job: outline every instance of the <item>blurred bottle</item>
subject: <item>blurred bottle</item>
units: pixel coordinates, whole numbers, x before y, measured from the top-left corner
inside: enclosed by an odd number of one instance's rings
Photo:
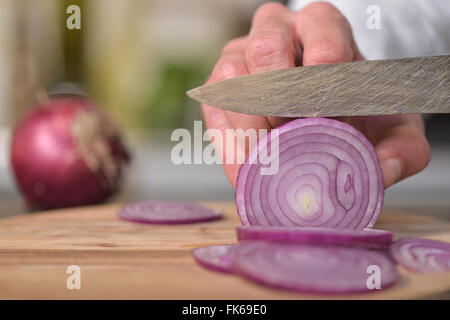
[[[0,23],[4,24],[4,28],[0,28],[2,32],[6,31],[9,35],[5,42],[3,40],[0,46],[6,53],[0,62],[9,66],[10,77],[2,89],[7,88],[8,103],[1,105],[2,111],[7,113],[7,124],[13,124],[38,100],[46,95],[46,88],[50,86],[62,76],[63,68],[63,53],[61,48],[63,27],[60,14],[61,9],[61,2],[57,0],[43,0],[38,2],[30,0],[15,1],[11,0],[2,0],[1,4],[6,10],[0,9],[3,16]]]

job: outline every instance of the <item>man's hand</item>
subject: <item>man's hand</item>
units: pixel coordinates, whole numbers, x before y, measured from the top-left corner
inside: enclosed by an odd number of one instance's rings
[[[261,6],[254,15],[251,30],[247,36],[230,41],[224,48],[208,82],[214,82],[246,74],[293,67],[300,65],[306,66],[363,60],[354,41],[351,28],[344,16],[333,6],[324,2],[317,2],[307,6],[300,11],[294,12],[277,3],[271,3]],[[393,116],[361,117],[345,117],[338,120],[346,121],[365,134],[375,147],[382,169],[386,188],[399,181],[424,169],[430,160],[430,148],[424,133],[424,125],[420,115],[397,115]],[[291,120],[287,118],[257,116],[240,114],[202,105],[207,127],[221,130],[224,137],[226,129],[270,129],[275,128]],[[224,164],[225,172],[234,188],[240,164]],[[228,151],[224,149],[223,154]]]

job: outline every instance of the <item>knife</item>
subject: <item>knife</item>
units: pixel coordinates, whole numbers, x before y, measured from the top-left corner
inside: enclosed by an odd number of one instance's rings
[[[190,97],[202,103],[235,112],[268,116],[301,117],[317,117],[383,115],[415,113],[450,113],[450,55],[364,61],[293,68],[247,75],[216,82],[193,89],[187,92]]]

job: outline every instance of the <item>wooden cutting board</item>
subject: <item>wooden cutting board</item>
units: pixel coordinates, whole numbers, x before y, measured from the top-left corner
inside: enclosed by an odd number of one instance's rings
[[[230,203],[209,203],[207,206],[224,209],[224,218],[214,222],[186,225],[158,226],[138,224],[120,220],[116,215],[120,205],[106,205],[30,214],[0,220],[0,299],[7,299],[209,299],[314,299],[327,298],[398,299],[421,298],[448,298],[450,290],[450,273],[435,275],[419,275],[399,268],[400,278],[392,288],[360,295],[329,296],[293,293],[265,287],[246,280],[238,276],[222,274],[206,270],[196,264],[190,253],[191,249],[201,246],[236,242],[235,227],[240,224],[234,205]],[[397,238],[408,237],[423,237],[450,242],[450,222],[436,218],[393,211],[387,211],[382,214],[376,227],[393,231]],[[66,288],[67,275],[66,270],[69,265],[78,265],[81,270],[81,290],[70,290]]]

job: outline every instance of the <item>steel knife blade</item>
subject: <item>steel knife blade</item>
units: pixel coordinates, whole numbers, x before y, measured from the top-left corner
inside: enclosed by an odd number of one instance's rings
[[[208,105],[240,113],[270,116],[299,117],[317,117],[383,115],[414,113],[450,113],[450,55],[381,60],[374,60],[285,69],[247,75],[216,82],[193,89],[187,92],[190,97]]]

